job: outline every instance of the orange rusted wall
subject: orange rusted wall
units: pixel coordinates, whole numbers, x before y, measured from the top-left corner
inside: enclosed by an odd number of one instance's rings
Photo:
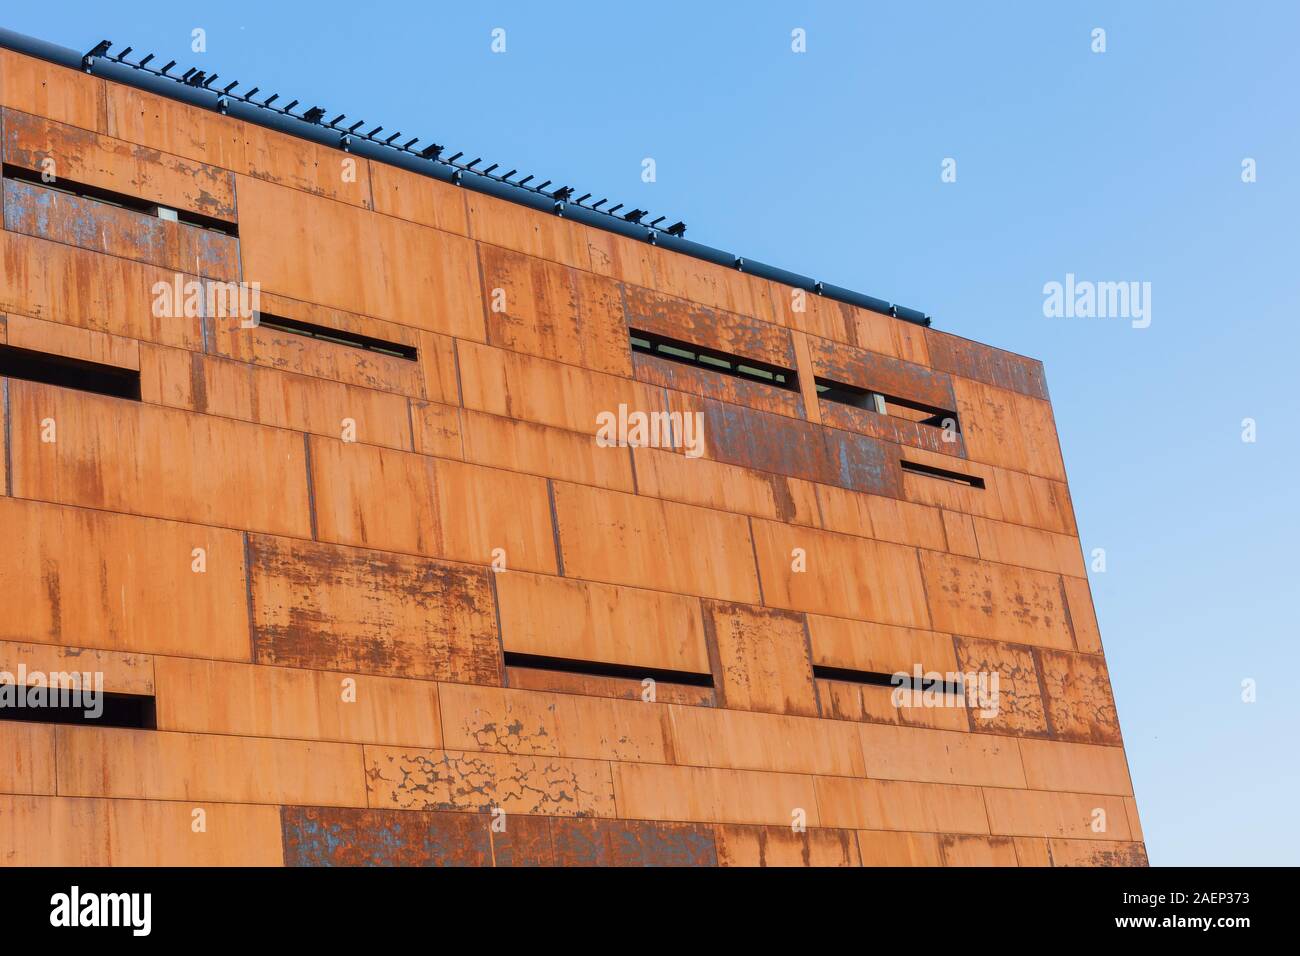
[[[0,862],[11,864],[971,866],[1145,864],[1145,849],[1041,363],[926,329],[2,50],[0,54],[0,149],[5,164],[37,175],[4,181],[0,245],[0,344],[139,372],[141,402],[12,378],[1,380],[0,550],[0,670],[96,670],[110,692],[154,697],[156,729],[0,722]],[[243,322],[221,308],[159,316],[157,284],[260,282],[264,313],[415,349],[415,359]],[[595,440],[601,415],[629,412],[700,414],[702,446],[610,447]],[[795,372],[786,389],[632,351],[632,329]],[[949,437],[923,413],[886,415],[819,397],[819,377],[941,411],[960,423]],[[862,676],[919,670],[949,675],[931,692],[902,693]],[[956,675],[998,677],[997,707],[970,706]],[[155,203],[238,229],[154,217]],[[104,204],[94,189],[134,198],[141,207]],[[983,488],[903,467],[967,474]]]

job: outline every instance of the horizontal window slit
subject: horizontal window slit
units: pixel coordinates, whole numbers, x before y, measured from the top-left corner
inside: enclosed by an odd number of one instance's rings
[[[303,336],[339,345],[361,349],[415,362],[419,356],[416,347],[387,341],[367,336],[312,324],[267,313],[259,313],[257,325],[270,329]]]
[[[819,377],[814,381],[820,399],[859,408],[879,414],[902,418],[915,423],[940,428],[951,427],[960,433],[958,414],[954,411]]]
[[[45,182],[41,173],[11,164],[3,164],[3,178],[36,185],[46,189],[140,213],[168,221],[177,221],[193,227],[218,232],[235,238],[238,234],[237,224],[186,210],[173,209],[142,198],[60,178],[53,182]]]
[[[68,686],[40,686],[0,683],[0,720],[35,723],[60,724],[80,724],[93,726],[140,729],[156,729],[156,704],[154,696],[111,693],[95,690],[83,690]]]
[[[506,651],[504,657],[506,666],[567,673],[585,676],[623,678],[640,681],[649,678],[659,683],[665,683],[712,688],[715,683],[711,674],[644,667],[519,653]]]
[[[945,694],[959,695],[963,692],[962,684],[950,683],[939,679],[919,680],[907,673],[891,673],[867,671],[823,665],[814,665],[813,670],[814,677],[820,679],[892,688],[897,687],[923,691],[933,689]]]
[[[139,371],[0,344],[0,376],[138,401],[141,397]]]
[[[904,471],[948,481],[978,489],[985,489],[985,480],[979,477],[945,469],[904,460],[900,460],[901,467]]]
[[[739,378],[792,391],[798,391],[797,373],[793,370],[771,365],[751,359],[714,350],[675,340],[641,330],[631,329],[630,342],[633,351]]]

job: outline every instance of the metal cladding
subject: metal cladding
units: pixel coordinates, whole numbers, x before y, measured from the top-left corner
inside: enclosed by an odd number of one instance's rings
[[[7,595],[0,672],[94,671],[106,692],[148,702],[148,721],[122,726],[0,719],[0,840],[4,863],[62,865],[626,866],[1129,865],[1145,863],[1143,838],[1041,363],[926,328],[904,310],[696,246],[644,209],[609,216],[572,198],[531,204],[487,162],[469,161],[310,104],[246,103],[209,72],[151,76],[97,48],[88,58],[0,33],[0,146],[4,167],[0,270],[0,535],[0,589]],[[106,369],[139,385],[131,398],[100,392],[77,369]],[[686,347],[648,352],[636,334]]]

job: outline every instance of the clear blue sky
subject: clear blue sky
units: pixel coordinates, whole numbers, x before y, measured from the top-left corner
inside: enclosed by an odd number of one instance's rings
[[[1085,552],[1105,548],[1108,570],[1091,578],[1152,863],[1299,864],[1297,742],[1300,708],[1289,696],[1297,673],[1296,572],[1300,333],[1300,59],[1295,52],[1300,7],[1287,3],[740,3],[384,3],[229,3],[200,12],[169,1],[118,5],[66,0],[56,6],[7,4],[2,25],[84,51],[103,37],[349,115],[688,221],[690,238],[930,312],[938,327],[1045,361]],[[1139,331],[1122,319],[1045,319],[1042,286],[1071,272],[1084,279],[1152,282],[1152,326]],[[208,53],[190,54],[192,28],[207,29]],[[957,183],[940,183],[940,163],[957,159]],[[807,53],[791,53],[791,29],[806,29]],[[658,182],[641,183],[642,158],[656,159]],[[1257,443],[1241,442],[1244,417],[1258,421]],[[1258,182],[1241,182],[1241,161],[1256,159]],[[1106,29],[1107,52],[1091,53],[1093,28]],[[506,53],[491,53],[491,30],[506,30]],[[1257,703],[1241,702],[1241,681],[1257,681]]]

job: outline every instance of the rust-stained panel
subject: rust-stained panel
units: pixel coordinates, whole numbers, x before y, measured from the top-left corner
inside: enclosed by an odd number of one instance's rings
[[[808,640],[802,614],[706,600],[704,621],[707,637],[717,657],[722,707],[816,716],[818,712]]]
[[[629,328],[652,333],[671,339],[697,346],[760,361],[781,368],[794,369],[795,357],[790,331],[774,324],[700,305],[695,302],[636,286],[627,286],[625,294],[627,323]]]
[[[8,108],[3,113],[3,162],[35,172],[46,172],[46,161],[53,160],[57,180],[95,187],[228,222],[236,221],[232,172],[120,140]]]
[[[492,856],[488,817],[484,815],[427,812],[415,813],[379,809],[285,806],[280,809],[285,866],[491,866]]]
[[[1098,657],[1070,652],[1039,649],[1035,651],[1037,657],[1047,714],[1054,736],[1066,740],[1117,745],[1122,743],[1115,704],[1105,663]]]
[[[500,666],[492,593],[486,570],[407,556],[253,534],[249,539],[251,612],[256,658],[260,663],[429,679],[500,683]]]
[[[1037,361],[974,342],[931,328],[924,331],[933,368],[1044,400],[1049,399],[1042,363]]]
[[[180,222],[167,221],[148,214],[22,181],[4,180],[4,226],[8,231],[46,239],[99,253],[122,257],[193,275],[232,281],[239,279],[238,240],[228,235]]]

